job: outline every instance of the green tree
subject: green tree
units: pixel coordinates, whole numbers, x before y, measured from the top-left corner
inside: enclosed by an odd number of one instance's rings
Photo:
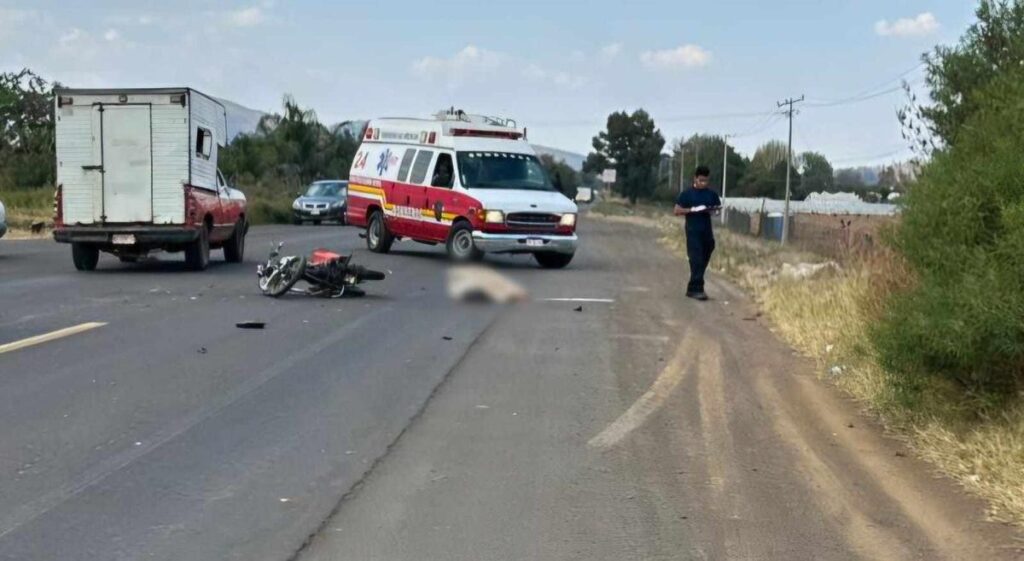
[[[593,139],[594,152],[588,157],[586,171],[593,171],[597,165],[605,164],[615,168],[617,177],[616,188],[634,204],[639,197],[648,197],[653,194],[656,184],[656,175],[661,152],[665,142],[663,137],[651,118],[644,110],[640,109],[630,114],[623,112],[612,113],[608,118],[606,129]]]
[[[954,143],[964,124],[981,106],[978,96],[997,78],[1018,67],[1024,59],[1024,2],[1017,0],[981,0],[976,9],[977,20],[954,46],[940,46],[923,57],[931,100],[930,104],[921,106],[913,96],[908,106],[898,113],[904,128],[904,134],[921,151],[928,152],[936,146],[949,145]]]
[[[711,173],[709,180],[711,187],[720,193],[722,184],[723,154],[726,142],[724,138],[720,136],[696,134],[683,141],[676,142],[673,154],[674,165],[672,171],[673,185],[679,186],[680,148],[685,151],[684,161],[686,177],[683,178],[683,185],[688,185],[697,166],[703,165],[708,167]],[[730,191],[738,189],[742,178],[746,174],[749,161],[729,146],[727,154],[728,161],[727,172],[727,185]]]
[[[60,85],[49,83],[27,68],[17,72],[0,73],[0,187],[36,187],[53,185],[55,179],[54,147],[55,127],[53,88]]]
[[[889,296],[883,316],[871,337],[885,366],[910,382],[917,376],[940,375],[956,381],[970,392],[996,392],[1014,396],[1024,387],[1024,256],[1024,174],[1020,160],[1024,149],[1024,68],[1004,68],[1001,76],[972,94],[973,111],[951,135],[952,143],[935,154],[903,199],[905,208],[892,242],[906,259],[914,278],[910,288]],[[973,31],[968,33],[967,42],[973,41]]]
[[[849,192],[861,192],[865,190],[867,186],[860,172],[855,169],[849,168],[844,168],[836,171],[835,178],[835,186],[838,191]]]
[[[815,152],[806,152],[798,156],[803,168],[799,183],[799,187],[796,191],[796,196],[801,199],[814,192],[833,192],[835,188],[834,170],[825,156]]]
[[[760,197],[780,199],[785,198],[787,144],[774,140],[766,143],[759,147],[751,160],[735,194],[739,196]],[[791,177],[791,194],[800,183],[801,179],[798,171],[794,166],[789,166]]]
[[[577,189],[580,184],[580,175],[570,166],[563,160],[555,160],[550,154],[543,154],[539,158],[549,177],[557,189],[571,199],[575,198]]]

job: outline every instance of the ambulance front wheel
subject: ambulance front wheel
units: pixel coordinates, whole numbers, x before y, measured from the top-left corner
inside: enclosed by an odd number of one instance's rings
[[[370,251],[378,253],[387,253],[390,249],[393,243],[394,239],[392,235],[388,230],[385,222],[383,213],[379,210],[374,210],[368,222],[366,236],[367,246]]]
[[[475,247],[470,224],[466,222],[457,222],[451,229],[446,245],[447,252],[450,258],[456,262],[463,262],[477,261],[483,258],[483,253]]]

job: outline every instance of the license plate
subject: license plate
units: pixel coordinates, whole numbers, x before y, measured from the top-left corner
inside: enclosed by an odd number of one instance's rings
[[[540,239],[527,239],[525,244],[529,247],[540,247],[544,245],[544,241]]]
[[[322,211],[318,210],[311,210],[310,214],[314,216],[320,215]]]
[[[112,235],[112,244],[117,245],[134,245],[136,242],[136,237],[132,234],[125,234],[121,235]]]

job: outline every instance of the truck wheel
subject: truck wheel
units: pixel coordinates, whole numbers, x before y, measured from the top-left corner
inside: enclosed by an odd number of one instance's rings
[[[366,232],[367,246],[369,250],[378,253],[387,253],[390,249],[393,243],[394,239],[392,235],[389,231],[385,222],[383,213],[379,210],[374,210],[368,223]]]
[[[224,256],[226,261],[230,263],[239,263],[243,261],[244,255],[245,239],[246,227],[244,221],[236,223],[234,232],[231,238],[225,242],[224,248]]]
[[[199,229],[199,238],[185,247],[185,259],[187,268],[196,271],[201,271],[206,269],[209,263],[209,254],[210,250],[208,229],[204,226]]]
[[[321,220],[314,220],[312,221],[313,225],[318,226],[321,224]]]
[[[563,268],[571,262],[575,254],[570,254],[550,252],[537,252],[533,254],[535,259],[541,267],[551,269],[558,269]]]
[[[99,249],[95,246],[78,243],[72,243],[72,258],[76,269],[80,271],[94,271],[97,265],[99,254]]]
[[[471,226],[465,222],[458,222],[451,229],[446,245],[447,253],[452,260],[458,262],[466,262],[482,259],[483,253],[474,246]]]

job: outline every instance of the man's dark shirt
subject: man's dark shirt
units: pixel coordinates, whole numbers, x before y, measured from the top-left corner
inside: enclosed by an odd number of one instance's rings
[[[717,193],[708,188],[698,189],[691,187],[680,193],[676,201],[677,205],[684,208],[691,208],[704,205],[710,209],[721,206],[721,201]],[[685,214],[686,230],[688,234],[701,234],[710,236],[712,231],[711,213],[707,211]]]

